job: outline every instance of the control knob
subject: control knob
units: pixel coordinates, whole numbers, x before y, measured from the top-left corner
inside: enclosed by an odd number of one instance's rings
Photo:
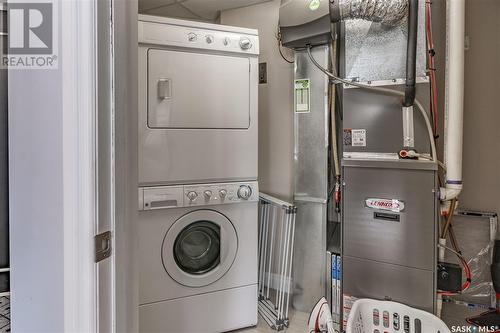
[[[195,191],[191,191],[187,193],[187,198],[191,201],[197,200],[195,199],[199,196],[198,195]]]
[[[204,190],[204,195],[206,200],[210,200],[212,196],[212,192],[210,190],[206,190],[205,192]]]
[[[206,42],[209,44],[213,43],[215,39],[214,36],[210,35],[208,35],[204,38],[206,38]]]
[[[251,48],[252,47],[252,43],[249,38],[244,37],[240,39],[240,46],[242,50],[247,50]]]
[[[237,193],[237,194],[240,199],[247,200],[251,197],[252,193],[252,189],[249,186],[245,185],[241,185],[238,190]]]
[[[197,40],[197,35],[194,33],[189,33],[188,36],[188,41],[193,42]]]
[[[221,189],[219,192],[219,195],[221,199],[225,199],[225,198],[227,195],[227,191],[225,189]]]

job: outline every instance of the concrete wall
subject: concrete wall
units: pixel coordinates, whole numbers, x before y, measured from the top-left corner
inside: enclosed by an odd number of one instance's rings
[[[267,62],[268,83],[259,85],[259,175],[261,191],[288,200],[292,199],[293,174],[293,65],[286,62],[280,56],[276,37],[279,14],[280,0],[275,0],[270,2],[232,10],[222,11],[220,18],[220,23],[258,29],[260,37],[260,53],[259,62]],[[285,49],[284,52],[288,59],[293,60],[293,55]]]

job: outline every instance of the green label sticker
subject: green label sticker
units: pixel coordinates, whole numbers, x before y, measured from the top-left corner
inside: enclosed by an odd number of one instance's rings
[[[320,4],[321,0],[311,0],[309,4],[309,8],[312,12],[313,11],[317,10],[320,6]]]
[[[306,113],[310,112],[310,79],[300,79],[294,81],[295,95],[295,113]]]

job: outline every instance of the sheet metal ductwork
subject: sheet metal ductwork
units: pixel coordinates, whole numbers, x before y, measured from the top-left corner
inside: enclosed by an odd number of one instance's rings
[[[376,22],[386,25],[393,26],[402,22],[408,14],[408,0],[330,0],[330,13],[332,22],[338,22],[342,20],[355,19],[364,19],[369,21]]]

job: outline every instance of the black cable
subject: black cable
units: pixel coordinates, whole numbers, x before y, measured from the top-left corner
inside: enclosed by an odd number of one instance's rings
[[[408,26],[407,54],[406,67],[406,79],[405,96],[403,106],[408,107],[413,106],[416,94],[416,55],[417,43],[418,21],[418,0],[410,0],[409,3]]]

